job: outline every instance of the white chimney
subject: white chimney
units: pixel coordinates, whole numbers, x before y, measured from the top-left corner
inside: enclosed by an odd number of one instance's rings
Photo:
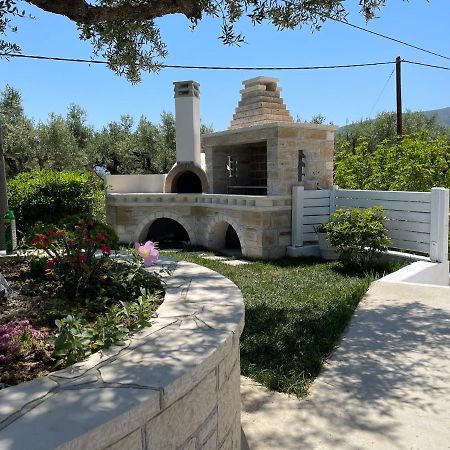
[[[201,167],[200,134],[199,84],[194,81],[183,81],[179,82],[174,82],[174,86],[176,129],[176,152],[177,162],[193,162],[199,167]]]

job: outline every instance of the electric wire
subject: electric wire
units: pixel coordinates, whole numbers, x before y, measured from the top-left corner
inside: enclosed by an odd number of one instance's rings
[[[379,62],[364,63],[350,64],[325,65],[311,66],[271,66],[265,67],[261,66],[257,67],[253,66],[223,66],[201,65],[178,65],[160,64],[156,66],[162,69],[185,69],[208,70],[232,70],[253,71],[262,70],[278,71],[301,70],[321,70],[334,69],[353,68],[377,66],[385,65],[396,64],[396,61],[383,61]],[[76,58],[61,57],[38,55],[33,55],[13,53],[0,53],[0,57],[11,58],[17,58],[52,61],[107,65],[109,63],[105,60],[84,59]],[[443,66],[402,59],[401,62],[404,63],[439,69],[446,70],[450,70],[450,67]]]
[[[325,65],[319,66],[303,66],[281,67],[256,67],[234,66],[184,65],[177,65],[161,64],[157,67],[172,69],[187,69],[210,70],[309,70],[332,69],[363,67],[395,64],[395,61],[384,61],[382,62],[363,63],[355,64]],[[15,53],[0,53],[0,56],[15,58],[20,58],[55,61],[70,62],[93,64],[108,64],[108,62],[104,60],[94,60],[74,58],[57,57],[51,56],[35,55],[31,55]]]
[[[381,91],[379,95],[371,109],[369,114],[369,118],[371,117],[372,113],[382,96],[391,78],[395,71],[395,67],[390,74]]]
[[[441,66],[437,65],[429,64],[415,61],[403,60],[402,61],[402,62],[410,64],[422,66],[427,67],[440,69],[445,70],[450,70],[450,67]]]
[[[356,25],[345,20],[337,19],[338,18],[328,17],[332,20],[349,26],[362,31],[384,38],[409,47],[444,59],[450,60],[450,57],[429,50],[392,37],[378,32],[373,31],[363,27]]]

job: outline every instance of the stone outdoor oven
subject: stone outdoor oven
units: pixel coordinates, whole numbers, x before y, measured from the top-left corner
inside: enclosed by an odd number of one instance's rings
[[[281,97],[277,78],[257,77],[243,82],[241,97],[228,130],[200,136],[199,84],[194,81],[175,82],[176,142],[177,161],[167,175],[108,176],[107,212],[108,220],[123,242],[151,239],[161,243],[168,242],[178,246],[187,242],[213,249],[240,252],[245,256],[256,258],[276,258],[284,256],[292,241],[291,213],[292,209],[292,187],[302,185],[306,189],[328,189],[332,186],[333,172],[334,126],[294,122]]]
[[[207,193],[209,189],[207,177],[201,166],[200,133],[199,84],[193,81],[174,82],[175,100],[176,130],[176,153],[177,161],[167,175],[164,186],[164,192],[169,193]]]

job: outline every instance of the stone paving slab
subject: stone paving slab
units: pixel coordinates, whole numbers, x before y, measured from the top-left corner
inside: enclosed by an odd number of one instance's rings
[[[312,387],[309,396],[304,400],[267,390],[251,380],[243,378],[241,385],[242,403],[243,449],[329,449],[349,450],[366,449],[388,450],[393,449],[450,449],[450,288],[397,283],[376,282],[372,285],[356,312],[342,342]]]
[[[240,260],[234,259],[236,260],[231,260],[223,261],[223,263],[228,265],[233,266],[247,265],[252,264],[252,262],[244,260]]]
[[[200,255],[203,259],[216,261],[220,261],[222,262],[227,260],[227,257],[214,255]]]

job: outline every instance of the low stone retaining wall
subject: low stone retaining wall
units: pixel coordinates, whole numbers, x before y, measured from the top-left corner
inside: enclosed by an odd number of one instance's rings
[[[117,347],[96,353],[86,361],[36,380],[0,391],[0,450],[80,449],[101,450],[184,449],[188,450],[227,449],[239,449],[241,436],[240,413],[240,375],[239,340],[244,324],[244,311],[242,295],[233,283],[217,273],[191,263],[169,263],[175,271],[167,278],[166,297],[151,327],[140,331],[123,347]]]

